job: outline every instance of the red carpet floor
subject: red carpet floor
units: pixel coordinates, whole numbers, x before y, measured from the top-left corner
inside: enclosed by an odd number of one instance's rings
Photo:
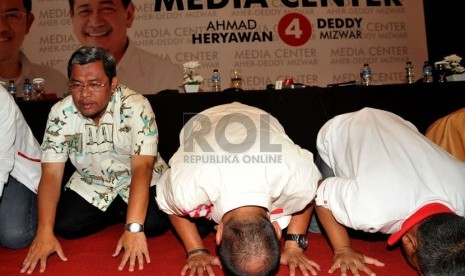
[[[173,233],[169,232],[162,236],[148,239],[150,254],[152,262],[145,265],[142,271],[137,270],[131,273],[127,269],[118,272],[117,268],[121,257],[113,258],[112,254],[121,233],[121,226],[113,226],[99,233],[85,238],[74,240],[60,240],[68,260],[64,262],[59,259],[57,255],[51,255],[47,263],[47,268],[44,273],[40,274],[37,269],[32,275],[57,276],[67,275],[71,276],[96,275],[100,276],[129,275],[140,275],[163,276],[180,275],[181,269],[185,262],[185,252]],[[368,239],[354,238],[353,247],[372,257],[377,258],[386,264],[385,268],[371,267],[379,275],[390,275],[413,276],[417,275],[414,270],[410,268],[404,259],[399,248],[387,249],[384,238]],[[331,249],[322,235],[309,233],[309,247],[306,252],[310,259],[316,261],[323,267],[319,275],[340,275],[339,272],[331,274],[327,273],[332,257]],[[0,275],[26,275],[19,273],[19,267],[27,253],[27,249],[11,250],[0,248]],[[205,245],[211,252],[215,252],[214,235],[210,234],[204,241]],[[287,266],[281,266],[278,276],[289,275]],[[216,275],[223,275],[218,267],[214,269]]]

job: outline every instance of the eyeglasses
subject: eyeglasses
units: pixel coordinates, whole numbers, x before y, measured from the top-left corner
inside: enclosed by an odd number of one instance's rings
[[[23,21],[25,18],[27,13],[26,12],[18,11],[6,11],[8,12],[0,13],[0,17],[4,23],[10,24],[13,23],[18,23],[23,22]]]
[[[104,86],[105,86],[109,83],[108,82],[104,83],[102,83],[94,81],[87,84],[82,84],[84,83],[74,81],[70,81],[69,83],[68,81],[68,86],[71,92],[79,93],[83,91],[86,86],[90,92],[99,92],[103,90]]]

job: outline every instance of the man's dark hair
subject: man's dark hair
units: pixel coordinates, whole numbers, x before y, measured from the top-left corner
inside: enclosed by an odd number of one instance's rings
[[[71,76],[72,69],[74,65],[83,65],[94,62],[98,61],[102,61],[103,63],[105,73],[110,81],[116,76],[116,62],[114,57],[109,52],[104,49],[100,47],[94,46],[82,46],[74,52],[69,60],[67,69],[68,77],[69,79]]]
[[[23,4],[25,8],[27,13],[29,14],[31,12],[32,8],[32,0],[23,0]]]
[[[75,0],[69,0],[70,12],[73,13],[74,11],[74,4]],[[131,2],[131,0],[121,0],[122,3],[125,8],[127,8]]]
[[[221,242],[218,248],[218,253],[225,275],[234,276],[262,276],[275,275],[279,269],[280,259],[280,244],[276,232],[269,219],[260,216],[255,219],[245,219],[243,220],[234,218],[224,225]]]
[[[461,276],[465,275],[465,218],[454,214],[447,213],[435,215],[425,220],[418,228],[418,247],[417,256],[420,272],[427,276],[437,276],[441,275],[456,276]]]

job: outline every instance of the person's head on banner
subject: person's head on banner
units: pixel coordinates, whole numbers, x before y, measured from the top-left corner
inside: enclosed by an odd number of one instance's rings
[[[73,25],[74,33],[82,45],[91,45],[101,47],[111,52],[119,63],[128,45],[127,30],[132,26],[134,19],[135,8],[131,0],[113,0],[109,1],[89,0],[69,0],[70,10],[70,14]]]

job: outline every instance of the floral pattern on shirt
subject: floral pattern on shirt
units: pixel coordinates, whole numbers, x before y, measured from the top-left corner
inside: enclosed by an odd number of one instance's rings
[[[65,186],[75,191],[92,204],[102,210],[106,210],[113,200],[119,195],[127,202],[129,198],[129,189],[131,181],[131,170],[130,161],[132,155],[148,155],[157,156],[157,161],[154,167],[151,186],[155,184],[167,166],[157,153],[158,137],[158,131],[153,111],[147,99],[126,87],[120,85],[113,94],[105,112],[98,124],[83,116],[74,105],[70,96],[55,104],[50,112],[42,146],[42,162],[64,162],[69,158],[76,169],[76,171]]]

